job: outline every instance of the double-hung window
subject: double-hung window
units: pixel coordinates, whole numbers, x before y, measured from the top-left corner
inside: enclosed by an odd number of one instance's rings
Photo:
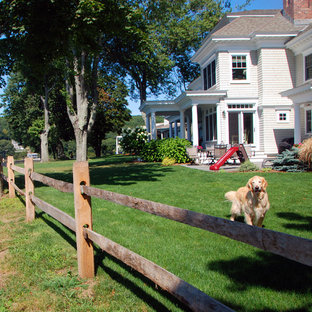
[[[308,54],[310,55],[305,56],[305,79],[306,81],[310,79],[312,79],[312,54]]]
[[[232,55],[232,80],[247,80],[247,56],[245,55]]]
[[[216,64],[214,59],[208,66],[204,68],[203,72],[204,80],[204,90],[208,90],[209,89],[216,84]]]
[[[210,108],[210,109],[206,111],[206,140],[209,141],[216,141],[217,139],[217,123],[216,112],[216,108],[214,107],[215,108]]]
[[[312,109],[308,109],[310,110],[306,110],[306,133],[311,134],[312,132]]]

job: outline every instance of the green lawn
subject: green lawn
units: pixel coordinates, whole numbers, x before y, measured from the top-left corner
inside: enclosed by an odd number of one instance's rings
[[[312,311],[312,269],[307,267],[221,236],[98,199],[92,199],[94,230],[153,261],[206,293],[237,311]],[[21,238],[16,244],[20,257],[16,265],[22,262],[25,276],[40,276],[32,282],[41,285],[43,297],[49,293],[64,298],[59,310],[78,311],[81,307],[88,311],[182,311],[181,306],[173,299],[143,277],[103,252],[96,250],[97,272],[96,283],[93,287],[92,300],[88,300],[75,293],[75,289],[84,287],[76,277],[75,246],[73,233],[38,210],[38,219],[31,224],[25,225],[19,222],[20,231],[31,234],[31,245]],[[159,164],[126,162],[131,158],[121,156],[98,160],[90,160],[91,185],[108,190],[179,207],[223,218],[229,218],[230,204],[224,200],[224,193],[244,185],[254,173],[204,172],[179,166],[163,167]],[[264,222],[264,228],[312,239],[312,173],[273,173],[256,173],[266,178],[269,184],[268,190],[271,207]],[[73,195],[62,193],[45,186],[37,185],[35,195],[74,216]],[[43,164],[35,163],[35,170],[61,180],[72,182],[72,161]],[[47,268],[41,268],[42,272],[34,274],[32,265],[24,261],[32,249],[38,253],[34,261],[38,264],[41,256],[45,258]],[[59,282],[63,278],[69,293],[65,297],[57,293]],[[23,178],[17,178],[17,184],[23,187]],[[24,236],[16,234],[12,224],[11,230],[18,239]],[[7,298],[7,291],[1,291],[2,298]],[[47,282],[55,278],[56,283]],[[59,263],[59,253],[63,260]],[[63,273],[55,276],[55,271]],[[71,298],[70,291],[74,292]]]

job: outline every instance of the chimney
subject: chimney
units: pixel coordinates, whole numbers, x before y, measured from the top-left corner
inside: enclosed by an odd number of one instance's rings
[[[292,20],[291,21],[295,24],[308,24],[312,22],[312,0],[283,0],[283,4],[284,14],[285,15]]]

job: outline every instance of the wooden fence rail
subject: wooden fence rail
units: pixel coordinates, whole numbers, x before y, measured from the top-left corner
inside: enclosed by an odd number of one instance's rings
[[[145,276],[178,299],[194,311],[234,311],[220,303],[178,277],[154,263],[105,237],[87,228],[84,231],[90,240],[99,246],[103,250],[114,257],[120,260]]]
[[[282,233],[251,226],[245,224],[203,214],[188,210],[99,189],[90,186],[89,168],[87,162],[75,162],[73,168],[73,183],[61,181],[34,172],[32,159],[26,157],[23,168],[15,166],[13,157],[8,157],[7,163],[8,169],[8,177],[2,174],[2,166],[0,166],[0,188],[3,180],[7,180],[9,187],[9,197],[15,196],[15,190],[26,197],[26,221],[32,221],[35,214],[34,209],[35,205],[40,209],[76,233],[78,268],[79,275],[84,278],[94,277],[94,256],[92,242],[108,253],[125,263],[145,276],[170,293],[194,311],[232,311],[232,310],[171,273],[139,255],[99,234],[92,230],[91,197],[96,197],[119,204],[215,233],[248,244],[312,267],[312,240],[302,238]],[[35,196],[34,181],[40,182],[63,192],[74,193],[75,207],[75,219],[57,208],[47,203]],[[15,183],[14,171],[25,175],[25,192],[18,188]]]
[[[76,231],[76,223],[74,218],[65,213],[59,209],[44,201],[38,198],[39,197],[32,196],[31,199],[34,204],[43,211],[70,229],[74,232]]]
[[[31,177],[31,178],[33,181],[37,181],[49,186],[50,186],[62,192],[71,193],[73,193],[73,183],[70,183],[54,179],[50,177],[34,172],[32,172]]]
[[[103,190],[87,186],[81,186],[81,191],[87,195],[104,199],[116,203],[179,222],[231,238],[284,257],[307,265],[312,266],[312,240],[302,238],[249,225],[199,213],[193,211],[137,198],[125,195]]]

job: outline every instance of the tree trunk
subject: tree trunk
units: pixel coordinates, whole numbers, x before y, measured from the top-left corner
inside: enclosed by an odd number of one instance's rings
[[[44,130],[40,135],[41,143],[41,162],[48,162],[49,160],[48,143],[48,137],[49,131]]]
[[[42,96],[41,99],[43,103],[44,113],[44,129],[42,133],[40,134],[41,144],[41,162],[48,162],[49,160],[48,140],[49,132],[50,128],[49,119],[48,100],[49,94],[49,90],[47,86],[45,86],[45,94],[44,99]]]
[[[96,97],[90,106],[89,104],[87,90],[85,81],[86,67],[86,60],[87,56],[85,52],[81,52],[80,63],[80,67],[78,57],[74,57],[74,61],[73,64],[75,73],[74,80],[74,84],[75,88],[70,84],[70,80],[66,80],[66,86],[67,92],[70,98],[72,107],[67,106],[67,111],[68,115],[73,127],[75,135],[76,143],[76,161],[87,161],[87,139],[88,133],[91,129],[95,121],[97,100]],[[93,72],[94,80],[97,76],[98,58],[96,58]],[[74,96],[76,101],[76,112],[74,109]],[[93,84],[96,86],[96,82]]]
[[[86,130],[82,130],[82,131],[78,128],[79,129],[75,129],[76,148],[76,160],[79,161],[86,161],[87,159],[87,132]]]

